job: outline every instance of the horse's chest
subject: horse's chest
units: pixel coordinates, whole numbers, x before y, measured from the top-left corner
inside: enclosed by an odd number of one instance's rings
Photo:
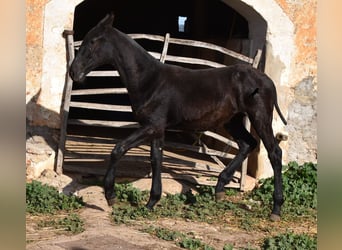
[[[157,100],[153,100],[142,104],[134,109],[133,109],[135,117],[135,119],[139,122],[143,124],[148,123],[153,123],[163,121],[167,120],[166,119],[168,107],[162,102]]]

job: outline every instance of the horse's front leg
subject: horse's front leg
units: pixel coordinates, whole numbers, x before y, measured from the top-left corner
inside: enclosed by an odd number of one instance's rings
[[[152,185],[150,193],[150,197],[148,202],[146,206],[148,209],[152,209],[156,203],[160,200],[162,191],[161,175],[161,171],[163,154],[163,149],[164,139],[162,136],[161,138],[155,139],[151,142],[151,150],[150,152],[151,156],[152,178]]]
[[[118,143],[116,145],[112,151],[110,159],[110,163],[104,178],[104,187],[105,197],[109,206],[113,206],[115,198],[114,185],[115,181],[116,167],[118,162],[125,153],[130,149],[139,145],[147,140],[151,140],[155,135],[155,131],[151,126],[146,126],[138,129],[125,139]]]

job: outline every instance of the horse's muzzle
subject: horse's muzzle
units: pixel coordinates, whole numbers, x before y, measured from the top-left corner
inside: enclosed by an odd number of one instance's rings
[[[75,73],[73,70],[70,70],[69,74],[73,81],[75,82],[79,82],[81,83],[85,81],[86,75],[84,72]]]

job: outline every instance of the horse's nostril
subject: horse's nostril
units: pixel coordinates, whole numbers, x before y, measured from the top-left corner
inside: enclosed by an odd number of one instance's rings
[[[81,72],[78,76],[79,81],[83,81],[85,78],[85,73],[83,72]]]

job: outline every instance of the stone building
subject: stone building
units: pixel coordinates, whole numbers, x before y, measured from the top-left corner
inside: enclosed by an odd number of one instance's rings
[[[316,35],[316,15],[317,1],[313,0],[302,1],[284,0],[233,0],[151,1],[131,1],[117,0],[113,1],[71,0],[26,0],[27,11],[26,42],[26,60],[27,64],[26,85],[27,128],[27,174],[29,178],[37,177],[43,169],[53,168],[58,141],[62,96],[66,75],[66,55],[65,40],[62,35],[65,29],[74,30],[80,37],[111,9],[128,22],[122,24],[123,28],[139,26],[135,18],[143,18],[145,26],[140,30],[159,32],[161,26],[174,27],[167,22],[178,16],[188,16],[194,19],[192,30],[198,41],[206,35],[217,32],[211,27],[217,27],[219,33],[229,32],[238,37],[240,32],[244,33],[247,39],[254,42],[248,44],[249,53],[253,53],[258,48],[264,48],[263,68],[276,84],[279,104],[288,122],[287,126],[283,125],[278,115],[274,115],[274,131],[287,131],[289,136],[288,141],[282,142],[283,154],[283,162],[296,161],[300,163],[317,161],[317,58]],[[273,173],[262,145],[258,157],[258,167],[254,174],[258,178],[269,176]],[[224,13],[232,13],[240,17],[241,24],[235,24],[235,30],[223,30],[232,23],[231,16]],[[33,144],[39,140],[47,146],[39,149]],[[218,7],[214,10],[208,2],[215,3]],[[152,15],[154,20],[149,26],[148,21]],[[155,23],[159,23],[159,27],[151,28]],[[223,12],[227,6],[229,12]],[[161,30],[165,34],[168,30]],[[43,137],[36,136],[44,134]]]

